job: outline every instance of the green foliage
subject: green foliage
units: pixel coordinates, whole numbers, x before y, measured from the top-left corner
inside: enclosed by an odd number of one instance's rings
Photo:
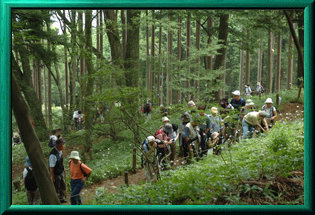
[[[240,193],[249,193],[254,198],[259,198],[261,191],[273,201],[280,197],[271,193],[267,186],[263,189],[259,187],[246,185],[238,186],[239,180],[256,179],[263,175],[266,177],[271,177],[277,175],[286,176],[290,171],[299,169],[303,167],[304,151],[303,138],[292,135],[293,134],[303,133],[303,121],[297,121],[289,124],[279,124],[273,128],[273,131],[265,137],[247,140],[233,146],[224,150],[221,156],[216,156],[209,154],[206,158],[195,164],[180,167],[175,170],[170,170],[162,172],[162,179],[154,184],[131,185],[130,187],[121,187],[119,193],[114,194],[110,194],[104,190],[98,188],[95,200],[97,204],[181,204],[214,204],[218,199],[223,199],[231,204],[247,204],[241,201]],[[282,132],[286,132],[285,136],[290,137],[285,148],[283,147],[276,152],[273,151],[271,146],[275,138],[284,138]],[[222,158],[224,158],[229,162],[224,162]],[[231,155],[227,150],[231,150]],[[232,155],[231,159],[227,158]]]

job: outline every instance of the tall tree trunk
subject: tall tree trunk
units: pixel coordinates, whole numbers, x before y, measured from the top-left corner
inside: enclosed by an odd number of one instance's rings
[[[42,97],[41,93],[42,95],[41,84],[41,67],[40,62],[41,64],[40,60],[37,60],[36,63],[37,77],[37,81],[38,97],[40,102],[42,105]]]
[[[80,77],[79,81],[80,85],[80,98],[79,96],[80,102],[80,107],[81,111],[85,112],[84,108],[83,107],[83,98],[85,90],[85,84],[83,80],[83,77],[85,73],[85,68],[84,51],[85,53],[84,46],[85,41],[83,30],[83,11],[79,10],[81,11],[78,11],[78,34],[79,42],[80,66]]]
[[[199,81],[200,71],[199,73],[200,69],[200,57],[197,57],[196,62],[197,68],[196,66],[197,80],[195,80],[196,96],[196,100],[199,100]],[[199,52],[200,49],[200,19],[196,21],[196,48]]]
[[[244,43],[242,39],[241,43],[240,58],[240,69],[239,84],[239,89],[242,94],[243,91],[243,82],[244,66]]]
[[[48,122],[48,112],[47,97],[47,90],[46,75],[46,69],[47,68],[43,67],[43,76],[44,92],[44,101],[45,119],[46,125]]]
[[[146,15],[146,19],[145,17],[146,23],[146,54],[146,85],[147,91],[153,94],[152,90],[151,79],[152,81],[151,76],[150,65],[149,42],[149,34],[148,17],[148,10],[145,11]]]
[[[92,49],[91,51],[92,45],[92,10],[86,10],[85,13],[85,47],[86,53],[85,57],[86,61],[87,77],[87,82],[86,86],[90,86],[86,88],[85,94],[85,98],[86,98],[91,95],[92,95],[94,85],[92,76],[93,74]],[[92,126],[93,114],[92,116],[91,111],[92,105],[90,101],[84,100],[85,120],[85,128],[86,132],[85,136],[84,153],[85,160],[92,159],[92,146],[91,142],[92,130]]]
[[[190,73],[189,59],[190,57],[190,39],[191,29],[190,27],[191,23],[190,19],[191,17],[190,12],[187,17],[186,26],[186,60],[188,61],[188,65],[186,69],[187,69],[186,82],[186,90],[188,90],[190,87],[190,77],[189,79]],[[187,91],[185,96],[186,100],[189,100],[190,95],[191,94]]]
[[[67,47],[68,46],[64,45],[64,54],[65,76],[65,102],[67,110],[68,110],[69,100],[69,88],[68,71],[68,56]],[[63,36],[66,37],[66,25],[64,24],[62,29],[63,31]],[[65,14],[65,10],[63,10],[63,14]]]
[[[39,139],[42,141],[46,140],[47,136],[48,136],[48,132],[42,112],[41,105],[40,101],[39,100],[36,95],[36,93],[33,87],[32,86],[32,76],[31,78],[32,73],[31,71],[30,64],[28,56],[29,56],[29,52],[27,50],[24,46],[20,46],[18,51],[21,61],[23,71],[23,73],[14,57],[12,57],[12,69],[15,76],[19,82],[23,93],[26,100],[30,108],[31,114],[34,124],[36,133]]]
[[[167,105],[173,104],[172,103],[172,87],[170,81],[171,83],[171,74],[170,74],[172,69],[171,68],[171,64],[172,46],[172,33],[170,27],[168,27],[167,45],[167,66],[166,83],[167,92],[166,101]],[[168,18],[170,23],[172,20],[172,15],[169,11],[168,14]]]
[[[227,40],[228,34],[228,22],[229,16],[228,14],[227,14],[220,15],[219,33],[218,38],[218,39],[222,41],[220,43],[224,46],[218,50],[218,54],[216,57],[214,65],[214,70],[222,69],[224,66],[224,61],[225,57]],[[219,101],[220,99],[219,89],[214,95],[216,100]],[[220,75],[215,82],[216,86],[223,78],[223,75]]]
[[[126,19],[125,10],[121,10],[121,14],[122,30],[122,56],[123,54],[122,58],[124,59],[125,58],[126,48],[126,42],[127,38],[126,31],[127,27],[126,23]]]
[[[140,11],[138,10],[127,10],[127,25],[131,26],[127,28],[127,36],[126,53],[124,65],[124,68],[127,70],[126,75],[126,85],[130,87],[137,87],[138,85],[138,78],[136,74],[138,74],[138,71],[136,71],[139,67],[138,68],[139,62],[139,39],[140,41],[139,35],[140,21],[139,19],[140,15]]]
[[[29,110],[28,106],[24,100],[19,86],[15,78],[15,75],[12,75],[12,107],[16,121],[18,125],[23,140],[24,146],[31,162],[36,183],[39,189],[40,194],[43,205],[59,205],[60,203],[56,193],[55,188],[52,181],[51,181],[46,162],[45,161],[38,137],[37,137],[33,128],[29,120]]]
[[[208,46],[210,46],[212,41],[212,24],[213,26],[212,18],[209,16],[207,19],[207,33],[208,37],[207,42]],[[212,56],[206,56],[205,67],[207,70],[211,70],[212,68]]]
[[[289,36],[288,42],[289,40],[288,45],[288,63],[287,80],[287,89],[290,90],[292,86],[293,78],[293,70],[294,66],[293,64],[294,60],[293,43],[293,38],[291,34]]]
[[[159,63],[158,80],[158,94],[160,99],[159,100],[159,104],[163,104],[163,97],[164,99],[163,92],[163,75],[162,58],[161,53],[162,37],[162,27],[160,23],[159,32]]]
[[[273,59],[274,51],[273,46],[274,40],[274,36],[273,32],[270,31],[269,33],[268,42],[268,65],[267,82],[267,89],[268,94],[270,94],[272,93],[273,73]]]
[[[297,57],[301,59],[298,59],[300,63],[298,65],[297,81],[297,85],[298,85],[300,89],[304,84],[304,12],[299,12],[298,14],[297,12],[298,23],[297,21],[298,28],[298,32],[299,38],[298,36],[299,41],[299,45],[301,50],[301,54]]]
[[[179,29],[178,27],[177,44],[177,54],[178,60],[180,63],[181,59],[181,51],[182,53],[181,44],[181,33],[182,19],[180,15],[178,18],[178,25]],[[180,72],[178,75],[179,90],[177,90],[176,97],[176,101],[177,103],[181,103],[181,89],[180,91],[182,84],[181,80],[182,76]],[[180,66],[178,66],[178,71],[180,71]]]
[[[151,36],[151,81],[152,91],[154,91],[155,81],[155,25],[156,24],[152,23]],[[152,20],[154,20],[155,19],[154,10],[152,10]],[[154,97],[154,93],[152,93],[151,101],[153,102]]]
[[[276,87],[276,92],[279,93],[281,89],[281,77],[282,79],[281,74],[281,45],[282,41],[281,37],[281,33],[279,31],[278,35],[277,46],[277,70]]]
[[[52,98],[51,93],[52,95],[51,84],[51,75],[49,71],[48,74],[48,126],[51,130],[53,126],[52,119]]]
[[[72,21],[71,25],[71,64],[70,83],[70,98],[71,96],[70,109],[73,110],[76,106],[76,83],[77,57],[76,53],[77,55],[76,35],[77,37],[76,30],[76,10],[71,10]]]
[[[245,75],[245,84],[249,85],[250,83],[250,52],[249,47],[247,47],[246,52],[246,60]],[[247,32],[247,41],[250,42],[250,34],[248,29]]]
[[[260,46],[258,52],[258,65],[257,78],[257,82],[261,82],[262,68],[262,39],[260,36]]]

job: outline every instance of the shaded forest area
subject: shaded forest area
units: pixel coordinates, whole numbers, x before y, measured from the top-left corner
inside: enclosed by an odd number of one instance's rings
[[[49,178],[41,143],[46,143],[52,129],[61,129],[64,136],[72,137],[78,135],[81,143],[79,147],[83,160],[94,160],[93,143],[97,143],[95,135],[108,138],[116,145],[126,140],[118,132],[128,129],[128,141],[134,144],[140,143],[144,136],[141,126],[146,119],[140,110],[147,100],[151,101],[153,107],[166,106],[181,113],[183,106],[192,99],[198,104],[217,104],[221,98],[231,98],[231,92],[238,89],[244,96],[245,84],[250,85],[254,91],[257,82],[261,82],[265,89],[265,94],[279,94],[286,90],[294,90],[296,101],[300,99],[303,86],[304,70],[303,50],[304,42],[304,10],[124,10],[103,10],[12,10],[12,106],[14,114],[12,121],[12,133],[20,128],[26,151],[35,169],[41,170],[34,173],[39,185],[43,204],[57,204],[58,201]],[[79,134],[74,134],[73,111],[81,110],[84,115],[84,130]],[[103,123],[98,121],[98,107],[105,107],[109,114],[105,114]]]

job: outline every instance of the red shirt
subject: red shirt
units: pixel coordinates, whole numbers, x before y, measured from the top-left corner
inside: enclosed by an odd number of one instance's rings
[[[71,160],[69,161],[70,177],[72,179],[82,179],[84,176],[82,171],[83,170],[87,175],[90,175],[92,171],[92,169],[88,167],[83,163],[80,161],[79,160],[78,164],[74,164]],[[82,163],[81,166],[81,168],[80,167],[80,163]],[[82,168],[82,170],[81,169]]]

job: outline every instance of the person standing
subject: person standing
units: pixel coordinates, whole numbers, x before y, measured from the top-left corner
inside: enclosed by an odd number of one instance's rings
[[[241,107],[245,106],[246,102],[240,95],[240,91],[239,90],[235,90],[233,93],[232,91],[233,97],[231,100],[230,104],[236,109],[240,110],[241,108]]]
[[[87,166],[83,163],[81,161],[78,151],[72,151],[70,155],[70,159],[68,163],[70,174],[71,195],[70,199],[71,201],[71,205],[82,205],[81,196],[80,198],[80,193],[84,185],[86,180],[88,180],[89,177],[92,171],[92,169]]]
[[[192,159],[194,155],[199,160],[198,155],[196,151],[195,145],[197,145],[197,142],[200,142],[201,136],[200,138],[199,131],[200,117],[198,116],[194,116],[192,121],[186,124],[185,128],[184,129],[183,137],[184,141],[183,146],[184,152],[184,156],[187,162],[189,163],[193,160]]]
[[[179,155],[181,158],[184,154],[183,145],[184,141],[185,141],[183,137],[184,137],[184,129],[188,122],[189,124],[190,120],[190,115],[188,113],[184,113],[183,115],[182,113],[181,119],[182,123],[180,125],[179,142]]]
[[[65,174],[65,169],[63,163],[63,158],[62,154],[65,146],[65,141],[61,138],[59,138],[56,142],[55,146],[51,151],[49,157],[49,163],[50,175],[55,187],[57,195],[58,195],[61,203],[66,203],[67,201],[65,197],[66,197],[66,193]]]
[[[209,115],[210,123],[210,129],[211,137],[213,144],[214,142],[216,143],[213,151],[214,154],[219,154],[220,152],[220,146],[223,142],[223,124],[222,119],[218,114],[219,112],[217,108],[216,107],[212,107],[211,110],[211,114]],[[215,135],[212,134],[216,133],[215,134]]]
[[[155,150],[157,147],[157,143],[154,137],[155,136],[148,136],[144,141],[142,144],[142,146],[144,150],[145,156],[144,163],[144,167],[145,175],[147,182],[156,182],[157,180],[158,168],[156,168],[157,165],[155,157]]]
[[[205,113],[206,106],[205,105],[201,105],[198,107],[200,119],[199,129],[200,141],[199,146],[200,144],[199,151],[199,156],[202,157],[203,155],[207,155],[208,150],[207,149],[207,141],[210,136],[210,119]]]
[[[272,106],[273,102],[271,98],[267,98],[265,102],[265,105],[263,105],[262,110],[266,112],[267,113],[266,120],[270,128],[271,128],[274,123],[275,118],[277,117],[277,113],[276,109],[273,105]]]
[[[257,94],[259,97],[260,100],[261,98],[262,93],[264,93],[264,89],[260,82],[257,82],[256,90],[255,90]]]
[[[245,88],[245,93],[246,97],[251,97],[252,91],[248,83],[247,85],[246,83]]]
[[[28,156],[26,156],[26,161],[24,165],[23,176],[24,183],[27,196],[28,204],[31,205],[39,205],[40,203],[40,197],[39,188],[38,188],[36,183],[35,178],[32,171],[32,167]]]
[[[79,121],[79,110],[77,110],[73,112],[73,116],[74,124],[75,129],[78,129]]]

